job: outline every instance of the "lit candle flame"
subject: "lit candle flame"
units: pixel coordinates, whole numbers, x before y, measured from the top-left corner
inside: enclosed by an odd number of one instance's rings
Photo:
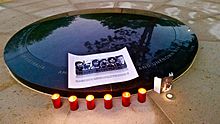
[[[147,92],[145,88],[139,88],[138,91],[138,93],[145,94]]]
[[[112,95],[110,94],[106,94],[104,97],[105,100],[111,100],[112,99]]]
[[[67,99],[71,102],[73,102],[77,100],[77,97],[75,96],[71,96]]]
[[[60,96],[60,94],[56,93],[54,94],[50,97],[54,100],[59,98]]]
[[[126,98],[130,97],[130,93],[128,92],[123,92],[122,95],[124,97],[128,97]]]
[[[86,99],[87,101],[91,101],[94,100],[94,96],[92,95],[87,95]]]

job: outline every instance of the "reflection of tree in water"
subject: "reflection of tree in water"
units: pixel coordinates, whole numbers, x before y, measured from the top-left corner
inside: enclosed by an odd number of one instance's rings
[[[11,40],[7,45],[6,50],[5,48],[5,53],[7,53],[9,51],[16,50],[16,48],[22,47],[26,45],[26,44],[29,45],[34,44],[34,43],[42,41],[43,39],[51,34],[52,34],[52,32],[59,28],[66,27],[72,23],[72,21],[76,18],[73,16],[69,16],[71,17],[65,17],[57,19],[47,21],[43,22],[36,23],[26,27],[17,33]]]
[[[125,14],[126,15],[120,14],[102,14],[101,16],[87,15],[83,15],[79,17],[81,17],[89,19],[95,19],[99,21],[102,25],[107,27],[110,29],[115,29],[113,35],[108,35],[108,36],[104,38],[100,38],[100,39],[93,42],[94,41],[88,41],[84,44],[87,49],[88,47],[88,52],[95,52],[93,51],[100,52],[113,51],[118,50],[124,47],[127,47],[132,59],[136,66],[140,66],[143,61],[147,62],[146,55],[146,54],[150,55],[149,51],[149,47],[152,34],[153,31],[155,26],[158,19],[156,18],[144,16],[133,15]],[[137,30],[137,29],[141,29],[141,28],[144,30],[141,35]]]

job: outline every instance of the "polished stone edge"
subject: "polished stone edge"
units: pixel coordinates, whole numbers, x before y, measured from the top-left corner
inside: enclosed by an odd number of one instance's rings
[[[94,8],[90,9],[75,10],[67,12],[66,12],[54,15],[41,19],[35,22],[32,23],[38,23],[47,21],[57,19],[63,17],[78,15],[87,14],[105,13],[116,13],[133,14],[137,15],[150,16],[160,18],[162,17],[173,20],[178,21],[181,23],[182,23],[182,22],[176,19],[166,15],[159,13],[147,10],[136,9],[128,8]]]

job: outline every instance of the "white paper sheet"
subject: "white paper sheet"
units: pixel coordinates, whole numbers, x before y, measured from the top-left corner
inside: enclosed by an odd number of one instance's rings
[[[138,77],[138,74],[127,50],[127,48],[123,48],[123,49],[117,51],[104,53],[88,55],[83,55],[81,56],[68,53],[68,88],[83,88],[101,85],[107,84],[116,83],[127,81],[135,78]]]
[[[154,77],[154,91],[155,91],[160,94],[161,92],[161,87],[162,79],[157,77]]]

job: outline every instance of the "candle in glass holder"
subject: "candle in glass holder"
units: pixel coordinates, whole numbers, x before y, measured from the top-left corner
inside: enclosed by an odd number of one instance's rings
[[[108,94],[107,93],[104,97],[104,105],[106,109],[111,109],[113,105],[112,104],[112,95]]]
[[[129,92],[123,92],[122,95],[122,104],[125,108],[126,107],[130,106],[131,102],[130,103],[130,98],[131,96]]]
[[[138,91],[138,100],[140,103],[144,103],[146,100],[146,91],[147,93],[146,89],[142,88],[139,88]]]
[[[70,109],[73,111],[78,109],[79,105],[78,107],[78,98],[75,96],[70,96],[68,99],[70,105]]]
[[[61,101],[60,94],[56,93],[51,96],[51,97],[54,107],[55,109],[56,107],[56,109],[61,107]]]
[[[87,95],[86,99],[87,109],[90,110],[94,109],[95,108],[95,104],[94,97],[93,95]]]

